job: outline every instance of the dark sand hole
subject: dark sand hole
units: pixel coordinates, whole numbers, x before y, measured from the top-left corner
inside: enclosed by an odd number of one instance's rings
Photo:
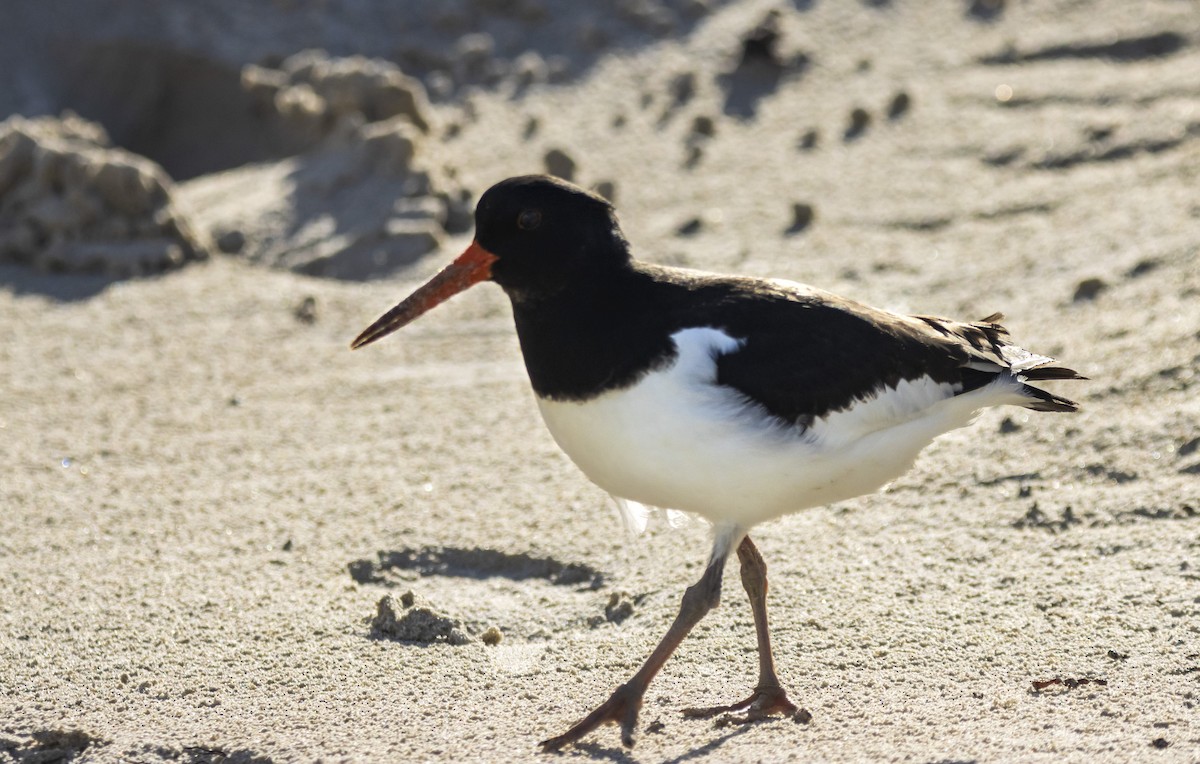
[[[771,10],[762,21],[743,36],[739,60],[733,70],[718,79],[725,93],[724,114],[742,119],[748,119],[755,116],[760,101],[778,88],[785,76],[799,75],[808,67],[809,59],[803,52],[788,56],[781,52],[780,12]]]
[[[564,563],[549,557],[538,557],[525,553],[509,553],[491,549],[443,547],[425,547],[417,549],[407,549],[377,552],[377,560],[361,559],[348,564],[350,575],[360,583],[395,583],[389,575],[390,571],[414,571],[423,576],[442,576],[477,579],[500,577],[516,581],[532,579],[543,579],[555,585],[599,589],[605,585],[605,576],[601,571],[582,563]]]

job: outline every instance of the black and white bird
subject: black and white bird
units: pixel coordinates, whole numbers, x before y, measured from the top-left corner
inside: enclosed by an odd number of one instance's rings
[[[476,238],[461,256],[360,334],[351,347],[364,346],[405,325],[445,299],[481,281],[495,281],[510,297],[521,349],[542,418],[555,440],[587,477],[616,498],[631,525],[643,524],[647,506],[691,513],[712,523],[715,542],[701,579],[686,590],[675,623],[635,675],[571,730],[541,743],[549,751],[574,743],[603,723],[619,723],[624,744],[632,746],[639,710],[648,684],[692,627],[718,602],[726,559],[736,550],[758,637],[759,677],[750,697],[726,706],[684,711],[695,717],[743,710],[748,720],[796,712],[775,671],[766,619],[766,566],[747,533],[753,526],[779,516],[872,492],[906,472],[920,451],[939,435],[966,425],[984,407],[1009,404],[1046,412],[1076,412],[1076,403],[1028,384],[1039,380],[1083,379],[1074,371],[1010,343],[998,313],[975,322],[896,314],[797,283],[704,273],[634,260],[609,201],[570,184],[540,175],[501,181],[482,196],[475,211]]]

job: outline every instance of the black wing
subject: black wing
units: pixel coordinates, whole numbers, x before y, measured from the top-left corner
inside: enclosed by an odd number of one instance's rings
[[[885,388],[924,377],[952,385],[956,395],[985,385],[999,374],[1020,374],[1028,379],[1080,378],[1074,371],[1050,365],[1052,359],[1030,353],[1009,344],[1007,331],[997,323],[998,314],[972,324],[925,316],[905,316],[884,311],[800,285],[731,279],[710,283],[701,291],[712,291],[706,315],[719,315],[723,330],[745,342],[739,350],[717,358],[717,383],[732,387],[783,420],[800,425],[873,396]],[[1073,402],[1027,386],[1031,409],[1068,411],[1077,408]]]

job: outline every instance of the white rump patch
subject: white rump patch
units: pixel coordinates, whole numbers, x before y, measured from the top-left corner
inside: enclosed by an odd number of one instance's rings
[[[955,395],[957,389],[949,383],[940,383],[927,376],[911,380],[900,380],[895,387],[884,388],[869,398],[854,402],[851,406],[816,419],[809,428],[809,434],[827,448],[838,448],[858,440],[867,435],[902,424],[924,415],[932,406]]]

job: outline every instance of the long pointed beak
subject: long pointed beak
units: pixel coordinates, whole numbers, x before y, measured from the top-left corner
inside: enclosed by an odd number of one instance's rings
[[[350,345],[353,350],[371,343],[403,327],[445,300],[479,282],[491,278],[491,266],[498,258],[473,240],[471,245],[456,259],[408,297],[384,314],[360,334]]]

